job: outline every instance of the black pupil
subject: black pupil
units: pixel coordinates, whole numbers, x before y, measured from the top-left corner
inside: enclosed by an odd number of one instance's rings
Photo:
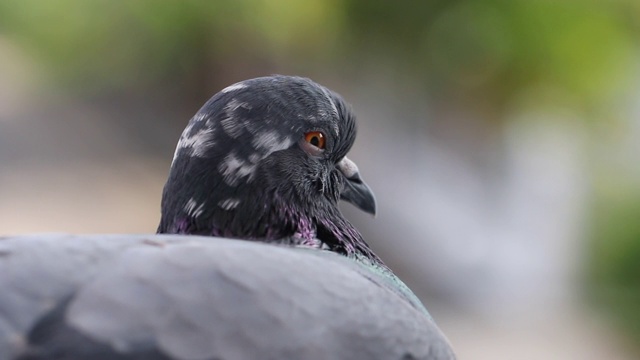
[[[320,141],[318,136],[314,136],[310,139],[310,143],[314,146],[318,147],[320,142]]]

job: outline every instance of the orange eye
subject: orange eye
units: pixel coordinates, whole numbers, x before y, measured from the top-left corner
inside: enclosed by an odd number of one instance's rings
[[[305,134],[305,138],[306,142],[318,148],[319,149],[324,149],[325,147],[325,137],[323,133],[318,131],[312,131]]]

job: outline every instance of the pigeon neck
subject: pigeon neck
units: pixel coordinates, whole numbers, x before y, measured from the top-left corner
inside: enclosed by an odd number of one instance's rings
[[[344,255],[351,258],[366,259],[372,263],[380,266],[386,268],[382,261],[371,249],[357,229],[336,210],[336,214],[331,219],[323,218],[317,219],[316,225],[317,227],[317,236],[322,242],[326,243],[330,250]]]
[[[294,203],[284,201],[284,197],[272,193],[270,197],[261,199],[266,205],[260,206],[256,203],[244,201],[231,211],[219,209],[210,213],[204,211],[196,216],[192,213],[181,211],[170,221],[163,217],[158,233],[169,233],[223,237],[249,240],[324,248],[351,258],[365,259],[374,264],[385,267],[381,260],[371,249],[357,229],[345,218],[334,204],[318,202],[304,206],[298,206]]]

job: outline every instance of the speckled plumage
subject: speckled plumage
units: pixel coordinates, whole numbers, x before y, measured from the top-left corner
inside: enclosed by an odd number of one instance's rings
[[[303,245],[324,248],[353,257],[363,256],[382,266],[381,260],[373,253],[360,234],[342,215],[337,206],[348,179],[342,169],[349,170],[349,176],[357,175],[357,166],[351,161],[344,161],[345,167],[338,166],[354,143],[356,133],[355,118],[350,108],[339,95],[305,78],[281,76],[274,76],[244,81],[226,88],[209,100],[191,120],[184,132],[177,147],[162,202],[162,218],[158,229],[158,233],[196,234]],[[327,136],[327,147],[321,156],[310,156],[300,147],[305,131],[322,130]]]

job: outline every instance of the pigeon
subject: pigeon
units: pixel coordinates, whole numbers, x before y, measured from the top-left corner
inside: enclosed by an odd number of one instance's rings
[[[355,117],[349,105],[338,94],[306,78],[276,75],[242,81],[217,92],[191,119],[178,141],[161,201],[161,218],[156,234],[124,235],[33,235],[0,239],[0,360],[77,359],[117,360],[152,359],[170,360],[335,359],[435,360],[456,359],[452,347],[418,298],[377,256],[352,224],[342,214],[337,206],[341,199],[368,213],[376,214],[376,199],[354,162],[346,157],[356,138]]]

